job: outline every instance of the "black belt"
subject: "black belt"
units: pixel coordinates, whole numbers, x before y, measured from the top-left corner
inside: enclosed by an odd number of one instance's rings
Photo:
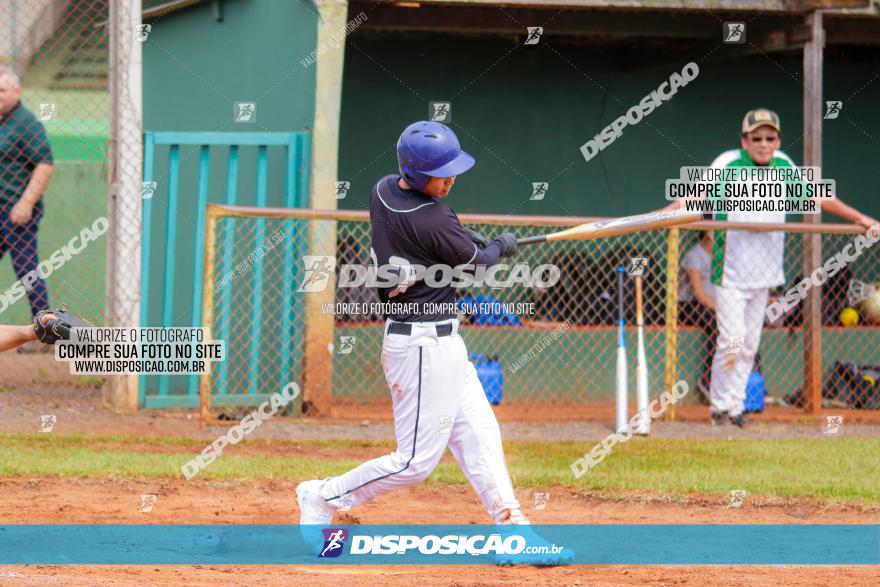
[[[389,334],[395,334],[409,336],[412,334],[412,323],[395,322],[391,322],[388,331]],[[450,323],[445,323],[435,325],[437,337],[441,337],[450,336],[453,331],[453,325]]]

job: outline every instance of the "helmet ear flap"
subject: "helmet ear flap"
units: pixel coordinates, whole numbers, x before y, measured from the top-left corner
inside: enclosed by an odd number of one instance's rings
[[[400,171],[401,175],[406,182],[413,188],[420,191],[424,188],[428,181],[431,179],[423,175],[423,182],[417,177],[409,173],[405,170],[401,168]]]

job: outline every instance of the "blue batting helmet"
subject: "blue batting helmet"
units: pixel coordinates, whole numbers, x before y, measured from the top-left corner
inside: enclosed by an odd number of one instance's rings
[[[450,177],[458,175],[470,169],[475,163],[474,158],[463,151],[455,134],[450,128],[438,122],[421,121],[409,125],[402,133],[397,144],[397,151],[400,173],[406,182],[418,190],[423,190],[431,177]]]

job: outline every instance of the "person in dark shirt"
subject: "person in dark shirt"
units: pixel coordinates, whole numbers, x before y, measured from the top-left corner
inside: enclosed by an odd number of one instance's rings
[[[33,315],[49,307],[47,289],[42,275],[38,269],[38,227],[43,214],[42,196],[49,183],[53,167],[52,153],[42,123],[20,103],[21,88],[18,76],[9,67],[0,67],[0,259],[9,251],[16,276],[25,286]]]
[[[375,266],[391,265],[398,269],[402,282],[392,287],[378,287],[381,302],[393,302],[413,308],[414,312],[388,314],[389,319],[401,322],[434,322],[455,318],[455,288],[450,285],[439,287],[432,286],[425,279],[409,283],[405,276],[413,274],[412,267],[442,265],[452,268],[464,266],[483,267],[494,265],[500,257],[515,254],[517,241],[511,232],[503,234],[491,242],[487,242],[479,235],[463,228],[455,212],[440,200],[448,195],[455,181],[455,177],[442,178],[432,177],[420,192],[400,176],[388,175],[379,180],[372,192],[370,209],[372,246],[371,257]]]
[[[499,427],[459,332],[454,288],[438,280],[420,279],[415,267],[491,266],[500,258],[516,254],[516,236],[507,232],[490,242],[464,229],[454,211],[443,203],[459,175],[474,166],[474,159],[462,150],[453,130],[437,122],[416,122],[405,129],[397,144],[399,174],[383,176],[373,188],[370,206],[372,248],[370,257],[380,279],[384,268],[391,266],[398,279],[377,289],[382,302],[389,306],[381,359],[391,393],[397,449],[393,453],[368,461],[341,476],[302,482],[296,490],[304,539],[319,547],[323,536],[314,530],[330,524],[337,508],[361,505],[376,496],[419,483],[430,474],[448,446],[480,498],[488,514],[499,524],[529,524],[516,498],[505,462]],[[570,553],[523,562],[550,564],[562,562]]]

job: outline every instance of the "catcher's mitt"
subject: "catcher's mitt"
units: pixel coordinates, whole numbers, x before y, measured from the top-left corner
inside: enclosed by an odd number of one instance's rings
[[[45,310],[38,312],[34,319],[34,326],[36,335],[39,340],[46,344],[53,344],[58,340],[70,340],[71,329],[79,327],[94,327],[94,325],[85,320],[67,312],[64,308],[57,310]],[[48,314],[52,317],[44,321],[42,318]]]

